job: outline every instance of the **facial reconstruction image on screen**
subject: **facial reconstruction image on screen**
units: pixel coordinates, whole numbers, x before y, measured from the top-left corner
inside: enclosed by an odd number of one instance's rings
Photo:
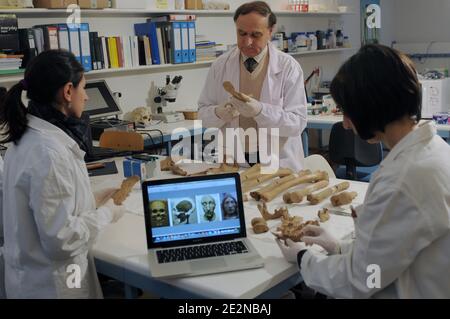
[[[194,224],[198,223],[196,211],[195,203],[194,199],[188,198],[180,198],[176,199],[170,199],[170,203],[172,215],[173,226],[179,225],[183,225]]]
[[[222,195],[221,193],[221,205],[223,216],[223,220],[233,219],[238,218],[239,214],[238,213],[238,204],[236,198],[237,198],[236,194],[227,193],[223,193]]]
[[[157,227],[164,227],[169,226],[169,217],[167,207],[167,201],[161,200],[154,200],[156,201],[152,201],[148,204],[150,205],[151,221],[152,227],[156,228]]]
[[[201,217],[201,222],[211,222],[221,220],[220,216],[221,217],[219,205],[219,198],[218,194],[212,194],[210,195],[206,195],[198,196],[197,199],[200,199],[201,211],[200,215]]]
[[[100,109],[106,109],[109,107],[106,102],[101,93],[97,88],[88,88],[87,90],[86,88],[86,93],[89,97],[89,99],[86,103],[85,111],[88,111]]]

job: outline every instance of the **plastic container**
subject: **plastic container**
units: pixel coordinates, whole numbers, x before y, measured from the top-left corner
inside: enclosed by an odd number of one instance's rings
[[[449,124],[450,114],[447,112],[442,112],[433,115],[433,119],[435,123],[441,125],[445,125]]]
[[[310,32],[308,35],[308,36],[310,40],[311,45],[310,47],[310,51],[314,51],[318,50],[318,40],[314,32]]]

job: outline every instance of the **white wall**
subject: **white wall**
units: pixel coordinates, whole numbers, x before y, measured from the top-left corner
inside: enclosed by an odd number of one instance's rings
[[[397,43],[395,47],[408,53],[426,53],[428,48],[428,53],[450,53],[450,0],[429,0],[425,1],[415,0],[382,0],[382,23],[388,22],[382,26],[383,43],[389,45],[393,40]],[[444,59],[429,59],[422,61],[415,61],[418,70],[422,71],[427,68],[438,68],[442,67],[450,69],[450,58]],[[430,42],[439,42],[434,45]]]
[[[208,71],[208,67],[198,67],[186,66],[176,71],[172,70],[169,72],[151,71],[147,74],[140,71],[133,74],[125,73],[96,76],[96,78],[104,77],[113,91],[122,92],[120,103],[124,111],[129,111],[136,107],[149,105],[151,85],[163,85],[166,74],[173,76],[180,75],[184,77],[177,101],[169,107],[174,109],[189,108],[197,108],[197,101],[203,86]],[[356,14],[352,15],[344,15],[337,18],[301,16],[283,16],[279,17],[278,27],[283,27],[288,34],[294,31],[315,31],[319,29],[324,30],[330,25],[342,25],[345,33],[350,36],[353,47],[358,47],[360,37],[359,0],[342,0],[341,4],[349,5]],[[197,34],[207,35],[209,39],[220,43],[229,44],[235,44],[235,29],[232,16],[216,16],[212,17],[197,17]],[[133,23],[145,22],[146,18],[122,17],[98,17],[92,18],[88,17],[82,21],[90,24],[91,31],[98,31],[100,35],[112,36],[119,35],[133,35]],[[324,72],[324,79],[331,80],[339,67],[352,53],[338,53],[336,54],[327,54],[316,56],[303,56],[298,59],[305,73],[309,75],[316,66],[321,66]],[[62,23],[61,19],[53,18],[40,19],[34,18],[21,18],[19,22],[19,27],[29,27],[38,24]],[[280,1],[272,0],[267,2],[272,4],[274,10],[286,9],[287,1]],[[246,0],[240,0],[238,1],[229,1],[233,10]]]

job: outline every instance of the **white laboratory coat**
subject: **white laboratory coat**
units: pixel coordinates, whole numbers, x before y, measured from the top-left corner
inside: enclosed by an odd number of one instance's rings
[[[28,129],[17,145],[10,145],[5,156],[3,185],[4,199],[3,205],[5,277],[6,293],[8,298],[97,298],[103,296],[99,285],[93,260],[89,253],[90,248],[95,240],[100,229],[111,222],[113,213],[107,208],[95,209],[95,202],[84,160],[84,154],[73,139],[57,127],[36,117],[29,115]],[[80,288],[72,288],[77,281],[74,274],[80,274]]]
[[[269,65],[266,77],[262,88],[260,101],[263,107],[261,113],[254,118],[260,128],[267,128],[270,134],[270,128],[278,128],[280,137],[280,152],[279,156],[280,166],[298,171],[302,168],[304,155],[303,151],[301,135],[307,124],[307,114],[303,72],[299,64],[293,57],[282,52],[269,43]],[[223,89],[223,82],[230,81],[236,89],[240,87],[239,83],[240,75],[240,50],[236,48],[218,58],[210,68],[199,102],[199,118],[203,121],[203,125],[208,128],[239,128],[239,117],[227,124],[216,116],[214,107],[230,100],[230,95]]]
[[[356,238],[353,243],[343,244],[341,255],[326,256],[309,252],[305,253],[301,262],[301,273],[306,284],[315,290],[334,297],[343,298],[450,298],[450,278],[449,273],[450,255],[450,147],[437,135],[434,124],[428,122],[420,126],[400,141],[381,164],[379,170],[373,174],[363,205],[359,211],[355,224]],[[380,269],[380,288],[372,288],[377,282],[374,270],[369,265],[378,265]]]

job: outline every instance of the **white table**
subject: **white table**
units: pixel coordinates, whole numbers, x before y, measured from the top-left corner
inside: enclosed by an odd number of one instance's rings
[[[297,266],[285,261],[272,235],[268,233],[257,235],[253,233],[250,221],[255,217],[261,217],[254,200],[244,203],[247,231],[247,235],[263,258],[265,264],[264,268],[187,278],[158,280],[151,277],[147,257],[147,248],[141,191],[139,185],[133,191],[124,204],[129,212],[117,223],[109,226],[100,236],[93,248],[97,266],[99,272],[117,279],[125,283],[130,297],[133,291],[130,287],[137,287],[165,298],[278,298],[289,289],[301,281]],[[306,220],[316,219],[319,208],[324,205],[310,206],[306,203],[290,205],[284,205],[280,196],[268,204],[269,211],[284,206],[288,206],[290,214],[301,216]],[[352,218],[343,216],[331,215],[331,219],[321,226],[328,229],[338,238],[349,237],[354,227]],[[94,189],[121,184],[121,179],[122,164],[118,164],[119,174],[113,176],[95,177],[91,178]],[[352,181],[350,190],[359,192],[355,204],[362,203],[368,184]],[[275,227],[281,220],[269,221],[269,227]],[[335,185],[339,180],[331,180],[330,184]]]

